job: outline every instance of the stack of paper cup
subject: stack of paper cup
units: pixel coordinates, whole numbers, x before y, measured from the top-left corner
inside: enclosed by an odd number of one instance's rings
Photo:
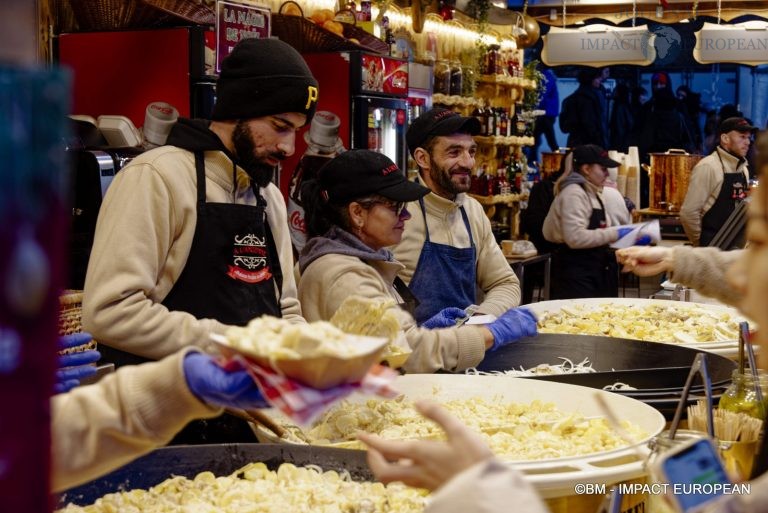
[[[146,109],[143,131],[145,142],[153,146],[161,146],[165,144],[172,127],[176,122],[179,116],[177,109],[171,105],[165,102],[153,102],[148,105]]]

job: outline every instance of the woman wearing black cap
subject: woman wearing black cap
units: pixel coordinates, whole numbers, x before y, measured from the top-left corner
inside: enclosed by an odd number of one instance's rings
[[[618,167],[619,163],[609,159],[606,151],[595,145],[583,145],[575,148],[572,153],[573,164],[571,169],[567,169],[555,186],[555,199],[544,222],[543,233],[546,239],[559,245],[553,255],[552,299],[563,299],[618,296],[618,271],[615,257],[608,245],[626,234],[616,227],[609,227],[602,195],[602,188],[607,176],[609,167]]]
[[[401,170],[387,156],[367,150],[351,150],[340,155],[320,169],[317,179],[306,181],[302,188],[308,236],[311,237],[301,254],[299,262],[300,269],[299,296],[304,316],[308,321],[329,320],[345,299],[352,295],[393,302],[402,305],[394,311],[412,353],[404,368],[411,372],[435,371],[439,369],[462,370],[477,365],[483,358],[486,350],[493,350],[526,335],[536,334],[536,320],[530,313],[522,309],[509,310],[492,323],[483,327],[469,326],[433,330],[417,326],[413,316],[406,311],[412,295],[396,274],[404,268],[386,248],[399,242],[402,236],[404,223],[411,217],[404,204],[427,195],[429,189],[406,179]],[[424,325],[432,325],[430,318]]]

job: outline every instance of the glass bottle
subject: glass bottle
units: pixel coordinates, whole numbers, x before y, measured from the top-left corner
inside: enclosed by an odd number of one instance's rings
[[[490,46],[486,56],[486,74],[493,75],[499,74],[500,69],[499,67],[501,62],[500,53],[499,55],[500,46],[495,44]]]
[[[433,90],[435,94],[441,94],[448,95],[450,94],[451,76],[451,70],[447,60],[438,60],[435,65],[434,70],[434,83]]]
[[[732,383],[720,398],[719,404],[719,408],[730,411],[745,413],[751,416],[762,420],[766,419],[766,411],[768,411],[768,372],[760,370],[758,376],[763,396],[763,401],[759,402],[757,398],[755,386],[758,380],[750,372],[742,373],[735,369],[732,375]]]
[[[453,95],[457,95],[457,96],[462,94],[463,81],[463,73],[461,65],[459,61],[453,61],[450,66],[450,94]]]

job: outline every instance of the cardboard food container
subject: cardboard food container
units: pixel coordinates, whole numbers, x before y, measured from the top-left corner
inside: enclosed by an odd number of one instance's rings
[[[281,374],[310,387],[321,390],[345,384],[357,383],[361,381],[373,365],[379,362],[387,344],[387,339],[378,337],[372,337],[349,335],[349,344],[360,349],[354,355],[342,356],[322,355],[298,359],[274,359],[232,347],[226,336],[213,334],[211,337],[221,354],[228,358],[239,356],[248,364],[256,364],[263,367],[268,367]]]

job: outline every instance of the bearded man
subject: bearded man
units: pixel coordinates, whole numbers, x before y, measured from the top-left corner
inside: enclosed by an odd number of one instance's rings
[[[493,235],[490,222],[479,202],[466,194],[470,187],[477,148],[472,136],[480,132],[478,119],[462,116],[450,110],[436,108],[424,113],[411,124],[406,135],[409,150],[419,168],[418,182],[430,188],[431,193],[419,200],[410,203],[407,207],[412,216],[406,223],[402,240],[393,250],[395,258],[406,266],[400,275],[419,302],[414,318],[420,324],[446,309],[446,326],[452,322],[451,313],[456,307],[463,309],[472,304],[480,305],[477,313],[499,315],[520,304],[520,283],[509,265]],[[431,323],[430,327],[440,327]]]
[[[271,180],[278,163],[294,152],[295,133],[312,119],[318,96],[318,84],[299,53],[285,43],[275,39],[242,40],[223,62],[211,121],[180,119],[170,134],[167,145],[141,154],[117,175],[107,193],[98,218],[93,248],[87,272],[83,305],[83,327],[99,341],[105,359],[121,365],[161,359],[189,345],[207,345],[211,333],[222,333],[231,325],[245,325],[250,319],[266,314],[303,322],[292,268],[293,264],[284,198]]]

